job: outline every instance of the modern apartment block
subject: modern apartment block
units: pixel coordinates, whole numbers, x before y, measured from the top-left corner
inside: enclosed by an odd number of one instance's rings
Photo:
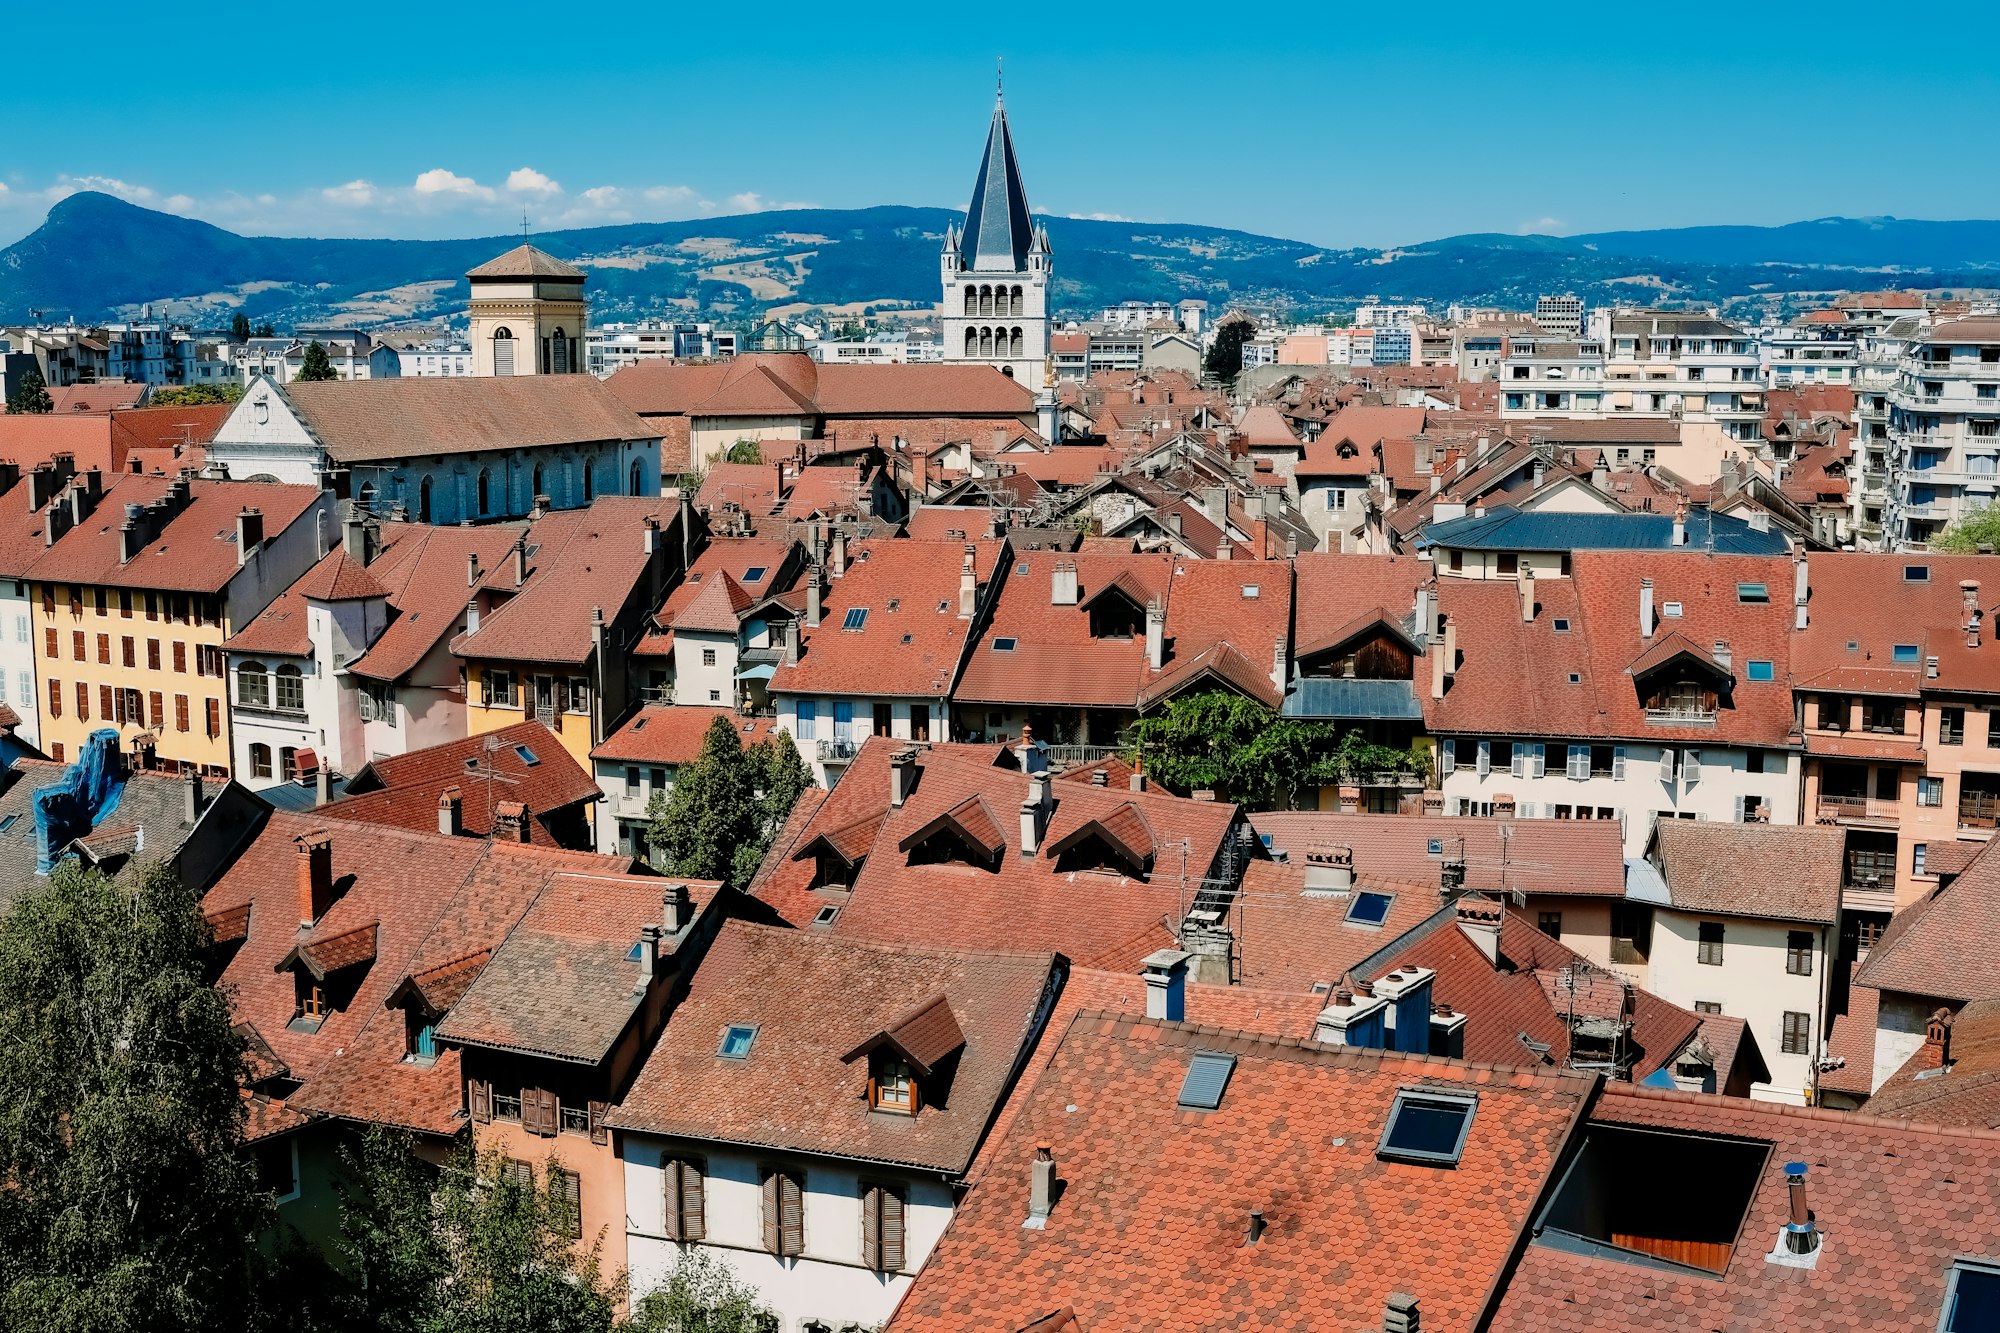
[[[1913,342],[1898,363],[1895,381],[1888,395],[1889,475],[1884,507],[1885,541],[1903,549],[1924,549],[1933,537],[1965,514],[1992,504],[2000,487],[2000,317],[1980,316],[1939,324]]]
[[[1534,315],[1535,323],[1546,333],[1552,336],[1576,339],[1582,335],[1585,311],[1582,301],[1573,295],[1543,296],[1537,299]]]

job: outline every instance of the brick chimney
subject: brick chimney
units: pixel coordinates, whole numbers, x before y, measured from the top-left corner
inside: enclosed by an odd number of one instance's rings
[[[531,827],[525,803],[517,801],[502,801],[495,806],[493,836],[496,841],[526,844],[530,841]]]
[[[1309,893],[1349,893],[1354,887],[1354,855],[1351,846],[1322,845],[1307,849],[1305,856],[1305,890]]]
[[[264,541],[264,520],[260,510],[246,506],[240,510],[236,520],[237,544],[237,558],[239,567],[246,563],[260,551]]]
[[[687,885],[683,882],[668,884],[663,894],[663,929],[666,934],[678,935],[692,924],[695,915],[693,899]]]
[[[892,807],[902,807],[914,789],[917,772],[918,751],[913,745],[899,749],[892,754],[889,761],[890,802]]]
[[[1164,602],[1156,597],[1149,601],[1146,610],[1146,648],[1148,667],[1156,672],[1163,668],[1164,650],[1164,629],[1166,614]]]
[[[480,580],[481,574],[478,556],[476,553],[468,553],[467,560],[467,587],[477,587]]]
[[[528,574],[528,561],[526,536],[524,536],[513,545],[512,552],[514,563],[514,585],[517,589],[523,586]]]
[[[1142,974],[1146,987],[1146,1014],[1148,1018],[1177,1022],[1185,1021],[1185,989],[1187,969],[1192,955],[1184,951],[1169,948],[1156,951],[1142,961]]]
[[[1046,1141],[1036,1143],[1034,1159],[1031,1164],[1031,1182],[1029,1216],[1023,1225],[1024,1229],[1044,1229],[1053,1206],[1056,1180],[1056,1168],[1051,1144]]]
[[[1927,1019],[1924,1045],[1925,1067],[1943,1069],[1949,1067],[1952,1062],[1950,1053],[1953,1016],[1949,1009],[1939,1008]]]
[[[822,569],[816,561],[808,566],[806,573],[806,590],[807,594],[806,623],[808,628],[818,628],[822,618]]]
[[[976,547],[968,544],[964,548],[959,584],[958,614],[961,619],[969,619],[975,614],[977,599],[977,582],[975,570]]]
[[[1382,1324],[1382,1333],[1421,1333],[1418,1297],[1404,1293],[1393,1293],[1386,1299]]]
[[[330,834],[323,830],[313,830],[294,839],[297,856],[296,882],[300,930],[310,929],[324,914],[335,900],[332,871]]]
[[[438,832],[446,836],[459,836],[463,830],[463,793],[459,785],[450,785],[443,790],[438,800]]]

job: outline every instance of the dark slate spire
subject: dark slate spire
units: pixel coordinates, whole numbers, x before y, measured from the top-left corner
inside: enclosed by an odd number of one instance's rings
[[[998,97],[961,239],[964,267],[977,271],[1020,272],[1028,270],[1028,256],[1034,233],[1002,102]]]

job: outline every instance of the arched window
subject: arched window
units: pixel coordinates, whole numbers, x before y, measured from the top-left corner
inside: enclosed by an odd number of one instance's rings
[[[553,373],[560,374],[571,373],[569,342],[563,330],[559,328],[552,334],[552,349]]]
[[[1001,373],[1008,378],[1015,378],[1015,372],[1012,365],[1003,365],[1001,368]]]
[[[965,332],[965,349],[964,354],[966,358],[971,358],[977,355],[978,343],[978,334],[975,328],[967,328]]]
[[[1023,289],[1017,285],[1012,288],[1012,314],[1021,315],[1025,313]]]
[[[492,338],[493,346],[493,373],[497,376],[512,376],[515,372],[515,347],[512,332],[504,326],[495,330]]]
[[[975,288],[968,286],[964,293],[964,314],[968,316],[977,314],[977,294]]]
[[[981,315],[989,315],[993,313],[993,292],[990,286],[982,285],[980,289],[981,294],[980,311]]]
[[[431,522],[432,512],[432,496],[433,484],[431,476],[427,475],[422,479],[419,489],[418,522],[427,523]]]
[[[592,460],[587,459],[582,464],[583,501],[586,506],[593,502],[595,493],[594,474]]]
[[[489,473],[483,467],[478,474],[476,484],[478,513],[483,516],[490,512]]]
[[[376,487],[371,483],[364,483],[359,492],[358,499],[358,506],[364,510],[371,510],[377,493]]]
[[[645,475],[645,463],[642,459],[632,462],[630,473],[630,493],[635,496],[641,496],[647,494],[644,487]]]
[[[1019,358],[1024,355],[1024,339],[1023,330],[1018,326],[1012,329],[1010,344],[1010,357]]]
[[[269,745],[261,743],[253,743],[249,748],[251,774],[253,778],[271,778],[273,774],[272,751]]]
[[[241,706],[264,708],[269,706],[269,679],[265,665],[258,662],[246,662],[238,668],[238,701]]]
[[[990,359],[993,355],[993,337],[991,328],[982,328],[980,332],[980,357]]]
[[[298,666],[287,664],[278,668],[274,677],[276,708],[303,713],[305,709],[302,672]]]

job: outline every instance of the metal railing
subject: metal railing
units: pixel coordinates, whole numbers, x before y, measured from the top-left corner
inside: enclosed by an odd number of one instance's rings
[[[1987,828],[2000,827],[2000,793],[1961,793],[1958,806],[1958,821],[1961,826]]]
[[[853,759],[859,747],[857,743],[850,739],[841,739],[836,738],[816,741],[816,752],[818,760],[822,762],[843,762]]]
[[[1696,705],[1660,708],[1646,708],[1645,719],[1649,725],[1676,726],[1711,726],[1715,724],[1717,715],[1714,709]]]
[[[1818,799],[1818,819],[1866,819],[1879,821],[1896,822],[1899,818],[1899,802],[1891,800],[1861,796],[1822,795]]]

